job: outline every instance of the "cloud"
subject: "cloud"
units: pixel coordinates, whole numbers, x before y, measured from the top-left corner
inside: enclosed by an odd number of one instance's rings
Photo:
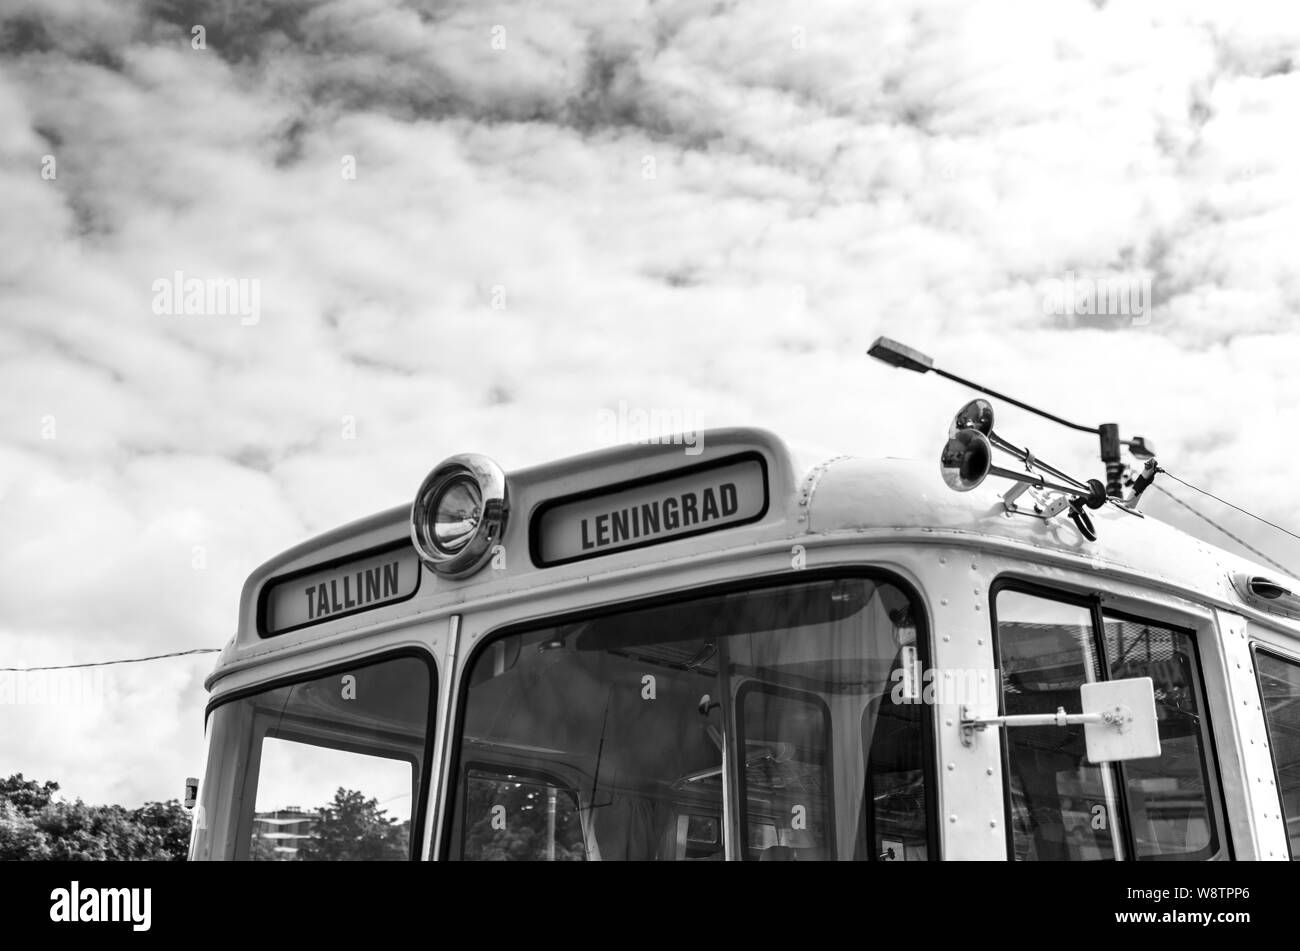
[[[435,460],[473,447],[516,467],[599,446],[598,410],[622,401],[689,411],[709,425],[756,423],[800,441],[872,454],[930,457],[962,393],[940,381],[891,372],[862,356],[881,332],[933,353],[943,364],[1075,418],[1112,421],[1154,439],[1169,469],[1289,525],[1300,524],[1281,440],[1299,424],[1296,233],[1300,14],[1268,4],[902,3],[866,10],[857,4],[427,3],[372,0],[207,3],[118,0],[19,0],[0,13],[5,57],[0,72],[0,194],[0,535],[0,649],[8,666],[220,645],[230,636],[242,576],[263,559],[313,533],[405,500]],[[0,745],[0,760],[93,798],[171,797],[199,769],[205,657],[117,669],[121,694],[105,717],[26,708]],[[1149,324],[1045,314],[1044,295],[1067,274],[1149,277],[1155,304]],[[154,313],[154,281],[184,276],[259,281],[261,319]],[[1095,471],[1095,446],[1008,408],[1006,430],[1073,471]],[[1206,500],[1215,517],[1282,561],[1300,565],[1300,548]],[[1149,509],[1197,533],[1205,527],[1155,496]]]

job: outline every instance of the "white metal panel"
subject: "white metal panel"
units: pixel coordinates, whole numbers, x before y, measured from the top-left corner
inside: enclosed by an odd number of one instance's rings
[[[1227,693],[1226,701],[1232,712],[1226,736],[1220,739],[1221,759],[1226,755],[1225,744],[1234,743],[1239,768],[1228,793],[1245,805],[1243,834],[1235,837],[1238,859],[1287,860],[1289,856],[1286,827],[1282,811],[1250,642],[1250,627],[1244,617],[1220,610],[1218,618],[1223,648],[1221,659],[1223,680]],[[1225,788],[1230,782],[1225,769]]]

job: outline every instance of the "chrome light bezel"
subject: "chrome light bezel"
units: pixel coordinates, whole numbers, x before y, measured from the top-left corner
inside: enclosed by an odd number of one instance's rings
[[[413,544],[422,561],[439,575],[450,578],[463,578],[480,570],[490,557],[503,536],[509,509],[505,474],[501,467],[485,456],[471,453],[452,456],[436,466],[422,482],[413,502],[410,519],[410,531]],[[468,541],[457,547],[444,546],[437,539],[434,523],[438,505],[446,491],[467,478],[476,484],[482,502],[477,526]]]

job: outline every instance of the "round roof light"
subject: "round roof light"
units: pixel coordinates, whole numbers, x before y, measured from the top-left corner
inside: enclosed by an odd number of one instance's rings
[[[449,458],[437,466],[423,481],[412,506],[410,530],[413,542],[423,561],[436,572],[447,577],[463,577],[481,569],[502,537],[508,509],[504,471],[491,460],[478,454],[463,454]]]

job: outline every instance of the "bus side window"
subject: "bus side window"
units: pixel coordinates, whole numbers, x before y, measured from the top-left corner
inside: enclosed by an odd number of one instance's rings
[[[1005,714],[1080,711],[1080,684],[1099,680],[1151,677],[1154,685],[1162,756],[1118,764],[1091,764],[1087,759],[1082,726],[1011,728],[1003,735],[1007,758],[1013,850],[1015,859],[1208,859],[1224,850],[1218,831],[1223,826],[1212,759],[1195,640],[1191,633],[1153,622],[1095,612],[1091,600],[1048,597],[1004,588],[995,599]]]
[[[1256,666],[1265,719],[1277,775],[1277,783],[1287,829],[1292,861],[1300,861],[1300,665],[1259,649],[1256,653]]]

